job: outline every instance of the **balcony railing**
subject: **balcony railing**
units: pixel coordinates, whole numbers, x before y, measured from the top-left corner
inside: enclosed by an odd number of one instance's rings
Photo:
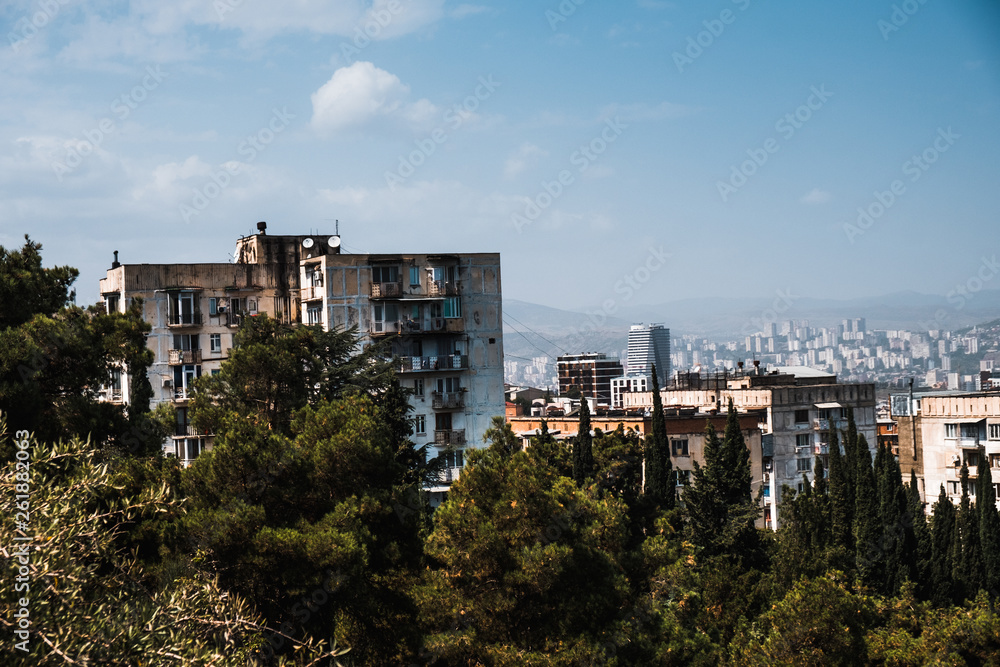
[[[465,429],[457,429],[455,430],[434,430],[434,436],[435,444],[439,446],[461,446],[465,445]]]
[[[200,364],[202,360],[201,350],[182,350],[172,349],[168,351],[168,365],[173,366],[187,364]]]
[[[312,285],[308,286],[300,287],[301,300],[304,301],[316,300],[324,298],[325,294],[325,288],[321,285]]]
[[[465,391],[451,392],[438,392],[436,391],[432,393],[432,408],[437,409],[456,409],[464,407]]]
[[[400,322],[390,323],[384,323],[383,328],[387,325],[391,324],[396,325],[394,329],[387,333],[401,333],[405,334],[424,333],[459,333],[464,332],[464,320],[460,318],[429,318],[422,320],[405,320]]]
[[[402,296],[402,282],[391,282],[387,283],[371,283],[371,298],[397,298]]]
[[[428,292],[429,296],[455,296],[459,294],[459,285],[457,282],[435,281],[431,281],[429,285]]]
[[[813,428],[817,430],[827,431],[833,428],[841,429],[846,428],[847,420],[840,418],[827,419],[825,418],[818,418],[813,420]]]
[[[397,372],[413,372],[443,370],[459,370],[469,368],[468,355],[452,355],[450,356],[426,357],[400,357],[397,368]]]
[[[183,314],[177,313],[168,316],[168,327],[197,326],[202,324],[202,316],[200,312]]]
[[[458,480],[460,477],[462,469],[461,467],[448,467],[450,468],[445,468],[439,471],[436,475],[435,482],[446,484],[450,484]]]

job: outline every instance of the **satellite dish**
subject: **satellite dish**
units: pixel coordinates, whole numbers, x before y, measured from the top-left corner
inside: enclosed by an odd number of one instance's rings
[[[332,236],[328,239],[328,243],[331,248],[339,248],[341,241],[339,236]]]
[[[308,249],[312,248],[314,244],[314,240],[311,238],[307,238],[302,241],[302,246]]]

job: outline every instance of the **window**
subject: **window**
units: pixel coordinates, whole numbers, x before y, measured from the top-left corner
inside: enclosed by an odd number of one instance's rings
[[[437,392],[442,393],[451,393],[460,391],[460,378],[456,377],[449,377],[447,378],[439,378],[437,381]]]
[[[415,378],[414,381],[414,395],[422,397],[424,396],[424,378]]]
[[[201,365],[190,365],[174,366],[174,382],[175,394],[177,398],[187,398],[194,385],[194,380],[201,376]]]
[[[688,483],[690,478],[690,471],[682,469],[675,469],[676,475],[676,486],[681,487]]]
[[[812,435],[808,433],[804,434],[796,434],[796,448],[807,448],[811,447],[812,443]]]
[[[948,494],[954,496],[960,494],[960,489],[958,481],[947,481],[948,489]]]
[[[188,415],[188,411],[186,407],[180,407],[175,409],[176,425],[175,435],[180,436],[187,435],[187,429],[189,424]]]
[[[120,368],[113,368],[110,373],[111,377],[107,386],[113,400],[120,400],[122,396],[122,376]]]
[[[455,266],[450,266],[448,267],[434,267],[431,272],[433,281],[439,285],[446,283],[455,283]]]
[[[812,468],[812,462],[811,458],[798,458],[797,461],[797,472],[809,472]]]
[[[770,485],[765,485],[763,488],[763,495],[766,499],[770,497]]]
[[[193,292],[176,292],[169,295],[168,303],[169,317],[169,324],[196,324],[200,323],[200,316],[197,310],[195,297]]]
[[[974,451],[963,451],[965,463],[968,467],[977,467],[979,463],[979,457],[978,452]]]
[[[671,441],[673,456],[689,456],[688,445],[688,439],[679,439]]]
[[[463,450],[453,450],[442,453],[442,455],[445,462],[445,467],[450,468],[460,468],[464,466],[464,459]]]
[[[306,272],[307,281],[311,287],[319,287],[323,285],[323,274],[320,265],[314,265],[307,267]]]
[[[221,334],[216,333],[214,334],[210,334],[210,351],[214,353],[222,352],[221,341]]]
[[[809,409],[801,409],[799,410],[795,410],[795,424],[808,423],[809,419]]]
[[[443,317],[448,318],[461,318],[461,306],[459,297],[449,297],[444,300],[443,307]]]
[[[452,415],[449,411],[444,413],[435,413],[435,430],[445,430],[449,431],[452,430]]]
[[[958,438],[958,424],[945,424],[945,438]]]
[[[200,438],[189,438],[181,442],[185,443],[184,448],[184,454],[183,458],[190,460],[197,458],[204,449],[204,440]]]
[[[120,311],[119,310],[119,295],[117,294],[105,295],[105,300],[108,314]]]
[[[1000,468],[1000,454],[990,454],[990,466],[993,468]]]
[[[419,414],[414,416],[413,420],[414,430],[415,434],[426,434],[426,422],[425,415]]]
[[[188,351],[199,350],[199,336],[196,334],[190,334],[176,335],[173,336],[173,349]]]
[[[978,425],[976,424],[961,424],[961,434],[962,438],[969,439],[977,439],[979,434]]]
[[[218,315],[218,303],[219,299],[216,297],[209,297],[209,314],[213,316]]]
[[[419,267],[414,266],[409,268],[409,283],[411,287],[420,287],[420,272]]]
[[[322,325],[322,305],[310,305],[307,309],[307,325]]]
[[[375,283],[394,283],[399,282],[399,268],[396,266],[374,266],[372,269],[372,281]]]
[[[386,331],[395,331],[395,324],[399,318],[399,309],[398,304],[391,303],[389,304],[373,304],[374,333],[379,333]]]
[[[1000,440],[1000,423],[996,424],[988,424],[988,438],[991,440]]]

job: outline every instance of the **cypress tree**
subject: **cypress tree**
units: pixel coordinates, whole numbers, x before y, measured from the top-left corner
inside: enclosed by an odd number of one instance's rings
[[[876,485],[870,451],[865,435],[859,434],[856,440],[856,451],[857,467],[855,473],[856,478],[854,531],[856,560],[858,575],[863,583],[873,588],[879,588],[882,583],[884,554],[881,547],[881,525]]]
[[[645,455],[646,463],[646,493],[657,505],[666,510],[674,509],[676,496],[675,485],[675,477],[671,460],[659,384],[655,364],[652,368],[652,383],[653,403],[651,433],[646,439]]]
[[[586,397],[581,397],[578,433],[573,450],[573,476],[578,485],[582,486],[593,471],[594,463],[589,405]]]
[[[914,579],[911,568],[915,547],[912,523],[912,517],[908,516],[908,502],[906,492],[903,486],[899,466],[890,448],[880,443],[878,450],[876,470],[882,538],[881,542],[885,575],[883,592],[888,595],[896,595],[905,581]]]
[[[979,521],[979,539],[983,562],[983,586],[995,596],[1000,592],[1000,518],[997,513],[995,492],[989,462],[984,448],[980,446],[978,451],[977,492],[976,504]]]
[[[733,505],[751,502],[752,475],[749,452],[740,426],[738,414],[731,398],[728,404],[727,421],[724,433],[722,449],[722,473],[725,477],[724,486],[726,493],[725,499],[727,503]]]
[[[913,548],[909,550],[909,565],[912,575],[918,586],[918,590],[923,598],[927,600],[931,595],[932,578],[931,565],[932,538],[920,496],[915,469],[911,468],[910,480],[906,490],[907,496],[907,506],[906,523],[911,527],[913,538]]]
[[[849,488],[850,480],[846,468],[846,461],[842,455],[836,428],[831,428],[829,449],[830,463],[829,485],[830,507],[830,521],[833,545],[841,548],[848,553],[853,553],[853,521],[854,509]]]
[[[942,484],[938,499],[933,508],[931,523],[931,559],[930,563],[931,581],[930,598],[935,605],[942,606],[952,605],[958,599],[954,578],[956,548],[955,544],[956,526],[956,511]]]
[[[967,463],[964,459],[960,474],[962,494],[956,525],[957,532],[955,570],[954,577],[960,587],[960,595],[965,598],[975,596],[982,584],[982,576],[983,564],[979,538],[979,525],[976,508],[971,501],[969,491],[969,473]]]

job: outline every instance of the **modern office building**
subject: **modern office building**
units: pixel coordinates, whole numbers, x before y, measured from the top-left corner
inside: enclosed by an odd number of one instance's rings
[[[628,338],[628,354],[625,375],[651,375],[653,366],[655,365],[660,386],[665,388],[671,375],[670,358],[670,331],[661,324],[651,324],[647,326],[642,324],[635,324],[630,327]]]
[[[557,357],[557,367],[560,395],[564,395],[572,388],[578,388],[583,396],[594,399],[600,404],[611,405],[612,393],[611,385],[612,379],[621,376],[623,369],[619,359],[609,358],[603,353],[586,353],[573,355],[565,355]]]
[[[155,357],[148,374],[154,390],[153,405],[170,400],[177,410],[177,432],[164,449],[187,463],[211,443],[211,435],[194,433],[187,419],[188,391],[197,377],[220,369],[243,318],[265,313],[287,323],[321,326],[328,330],[357,327],[361,346],[388,336],[403,386],[412,390],[414,443],[429,446],[429,456],[444,454],[448,463],[440,484],[431,490],[440,496],[463,467],[465,447],[479,447],[493,416],[504,416],[502,311],[499,255],[495,253],[453,254],[341,254],[339,236],[268,236],[265,223],[258,223],[259,233],[238,239],[233,263],[203,264],[121,264],[116,259],[99,286],[108,309],[122,311],[137,297],[144,298],[143,317],[153,326],[147,342]],[[128,393],[124,377],[118,387],[108,388],[107,400],[122,400]]]

